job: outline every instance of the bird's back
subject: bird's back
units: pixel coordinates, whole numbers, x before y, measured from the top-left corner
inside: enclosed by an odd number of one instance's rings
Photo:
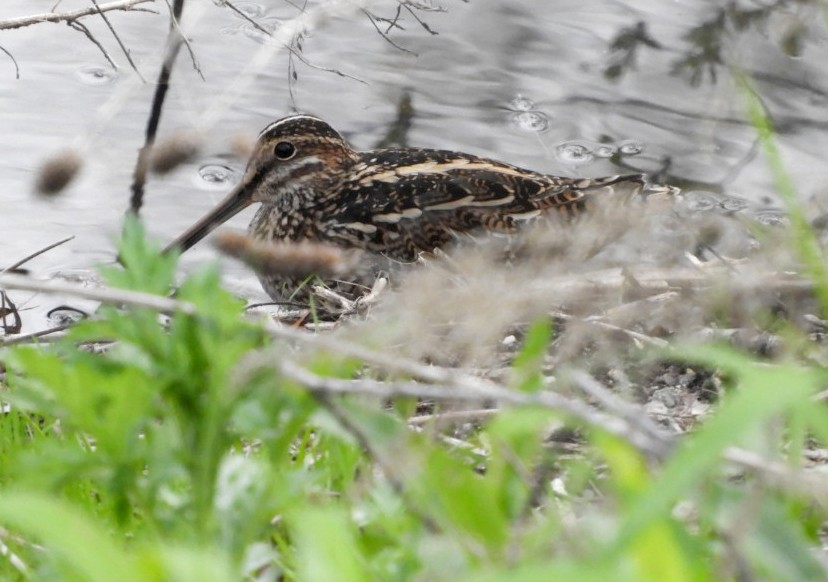
[[[339,246],[363,249],[402,261],[413,261],[422,253],[430,253],[451,243],[458,235],[486,231],[513,233],[536,218],[561,217],[566,220],[576,217],[603,200],[612,205],[623,204],[653,196],[666,197],[672,194],[673,188],[648,185],[643,175],[613,176],[593,179],[559,177],[533,172],[491,160],[449,151],[420,149],[365,151],[352,168],[339,191],[316,209],[317,237]]]

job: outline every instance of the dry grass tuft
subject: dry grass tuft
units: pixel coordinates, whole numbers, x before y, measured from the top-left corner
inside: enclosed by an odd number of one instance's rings
[[[726,217],[712,216],[689,220],[671,211],[647,213],[635,208],[626,215],[595,213],[572,227],[543,222],[517,237],[492,237],[457,246],[452,252],[427,260],[422,267],[408,271],[376,314],[376,324],[365,326],[372,345],[384,345],[407,356],[448,365],[490,370],[507,365],[520,345],[524,327],[544,316],[554,321],[555,335],[548,363],[551,368],[563,363],[591,367],[621,360],[645,347],[663,347],[675,339],[717,336],[738,343],[758,345],[757,336],[767,332],[768,314],[786,303],[791,321],[802,322],[802,314],[817,312],[808,282],[793,274],[797,268],[783,240],[787,232],[780,228],[764,234],[764,244],[759,244],[746,223]],[[739,333],[718,333],[725,330],[743,330]]]

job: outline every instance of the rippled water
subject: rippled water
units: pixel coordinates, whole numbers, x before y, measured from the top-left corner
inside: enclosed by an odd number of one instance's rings
[[[825,126],[828,119],[825,66],[828,56],[823,9],[805,2],[736,2],[728,13],[718,1],[489,0],[430,2],[446,11],[415,12],[437,35],[432,35],[403,9],[400,27],[381,37],[363,11],[339,8],[339,16],[321,19],[301,37],[301,56],[319,69],[293,59],[264,30],[278,35],[298,12],[287,1],[237,2],[239,10],[259,24],[258,28],[232,11],[209,2],[188,2],[184,19],[193,54],[180,53],[161,125],[161,138],[180,130],[197,131],[203,140],[199,156],[166,176],[151,176],[142,213],[152,234],[162,242],[171,239],[211,206],[239,179],[245,162],[239,148],[271,120],[298,109],[325,117],[360,148],[372,147],[388,133],[403,95],[410,94],[414,114],[408,144],[462,150],[551,173],[580,176],[646,171],[693,192],[685,204],[699,211],[733,212],[750,203],[759,221],[778,222],[779,214],[765,208],[778,202],[766,161],[756,146],[756,132],[745,122],[744,101],[731,72],[736,68],[750,76],[775,120],[782,157],[802,197],[814,214],[826,212]],[[168,26],[165,3],[156,1],[154,12],[108,13],[146,82],[133,72],[105,24],[93,16],[83,21],[120,66],[116,72],[83,34],[62,24],[43,23],[23,29],[0,31],[0,46],[16,58],[20,79],[10,58],[0,54],[0,180],[0,265],[10,263],[62,237],[75,234],[76,239],[27,265],[35,274],[83,277],[97,263],[113,259],[112,239],[127,208],[132,170],[143,135]],[[68,147],[83,153],[84,173],[64,192],[49,199],[32,193],[36,170],[45,158]],[[49,11],[55,0],[2,0],[0,20]],[[260,292],[254,279],[240,266],[227,263],[229,285],[251,298]],[[214,249],[203,243],[185,256],[185,269],[216,256]],[[16,294],[18,301],[44,313],[56,305],[54,298]],[[397,1],[369,3],[375,16],[394,18]],[[63,0],[58,11],[88,6],[87,2]],[[250,213],[232,221],[243,227]],[[389,22],[375,21],[384,32]]]

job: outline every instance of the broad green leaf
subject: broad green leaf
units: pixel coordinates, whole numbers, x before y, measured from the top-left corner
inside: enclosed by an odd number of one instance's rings
[[[52,552],[71,580],[90,582],[139,582],[147,579],[138,574],[136,561],[114,542],[106,531],[90,517],[67,503],[44,493],[5,491],[0,494],[0,524],[44,546]]]
[[[345,510],[332,506],[315,508],[307,507],[292,512],[288,519],[295,536],[295,545],[297,556],[298,579],[308,582],[365,582],[371,579],[362,559],[353,525],[346,515]]]

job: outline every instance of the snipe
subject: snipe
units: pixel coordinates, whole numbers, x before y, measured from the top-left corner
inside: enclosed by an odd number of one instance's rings
[[[586,179],[558,177],[530,171],[504,163],[454,151],[409,148],[356,151],[326,122],[310,115],[293,115],[271,123],[261,133],[240,184],[213,210],[166,247],[187,250],[219,225],[252,203],[262,203],[248,229],[254,239],[292,242],[311,241],[365,251],[366,262],[365,275],[385,267],[389,261],[410,262],[453,241],[458,233],[481,231],[515,232],[530,219],[550,213],[572,218],[591,206],[594,198],[617,192],[628,198],[673,192],[667,187],[648,185],[643,174]],[[285,299],[300,282],[280,275],[259,275],[264,288],[275,300]]]

